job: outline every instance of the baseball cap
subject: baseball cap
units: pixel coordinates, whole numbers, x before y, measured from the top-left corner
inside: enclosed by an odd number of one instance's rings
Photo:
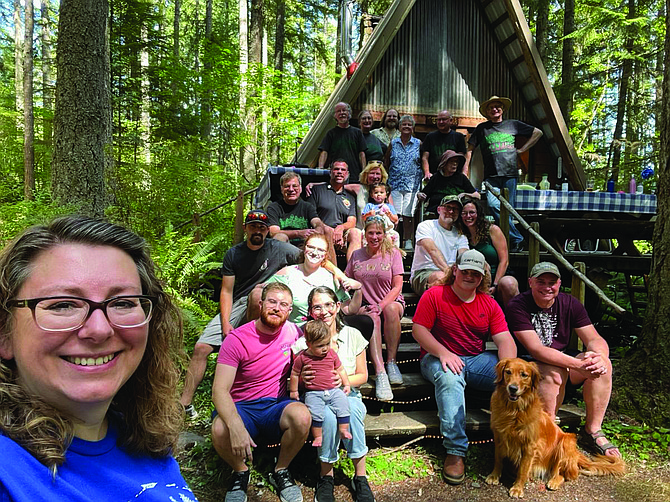
[[[538,262],[531,270],[530,277],[533,278],[539,277],[541,274],[549,273],[554,275],[560,279],[561,276],[558,267],[554,264],[550,262]]]
[[[471,249],[459,255],[456,261],[456,264],[459,270],[473,270],[477,271],[483,275],[485,275],[486,262],[483,254],[477,250]]]
[[[269,221],[267,213],[261,210],[255,209],[248,213],[245,219],[244,224],[253,223],[259,223],[269,227]]]
[[[456,195],[448,195],[444,197],[443,197],[440,203],[440,207],[448,204],[449,203],[453,202],[457,203],[462,209],[462,203],[458,196]]]

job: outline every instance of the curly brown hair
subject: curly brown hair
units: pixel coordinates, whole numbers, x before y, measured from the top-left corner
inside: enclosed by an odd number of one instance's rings
[[[14,318],[12,309],[9,305],[32,272],[32,265],[41,252],[62,244],[78,244],[115,247],[125,252],[133,259],[140,277],[143,294],[155,297],[155,303],[149,324],[147,345],[142,359],[137,369],[115,396],[109,410],[119,421],[119,442],[128,452],[163,458],[174,450],[183,419],[183,409],[177,400],[178,362],[183,356],[181,315],[163,288],[156,275],[146,241],[127,229],[104,221],[83,216],[67,216],[55,219],[48,225],[29,228],[8,245],[0,256],[0,342],[7,342],[14,334]],[[23,447],[55,475],[58,467],[65,461],[65,452],[74,435],[74,424],[72,419],[23,387],[16,363],[12,360],[0,360],[0,431]]]
[[[475,224],[475,229],[474,236],[469,227],[463,223],[462,224],[463,233],[467,236],[470,246],[473,246],[479,243],[489,240],[491,223],[487,220],[482,202],[478,199],[470,197],[463,197],[461,200],[464,210],[466,204],[472,204],[475,206],[477,213],[477,218]],[[461,214],[461,222],[462,220],[462,209]]]

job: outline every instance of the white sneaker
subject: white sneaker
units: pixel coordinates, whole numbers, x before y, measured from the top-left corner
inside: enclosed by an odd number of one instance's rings
[[[411,250],[413,249],[413,245],[412,240],[408,239],[405,241],[404,248],[406,250]]]
[[[395,361],[391,361],[386,364],[386,368],[389,381],[391,385],[403,385],[403,378],[398,366]]]
[[[192,404],[185,407],[185,411],[187,419],[192,420],[194,420],[198,418],[199,414]]]
[[[388,375],[385,373],[377,374],[375,388],[376,386],[376,398],[381,401],[389,401],[393,400],[393,395],[389,381]]]

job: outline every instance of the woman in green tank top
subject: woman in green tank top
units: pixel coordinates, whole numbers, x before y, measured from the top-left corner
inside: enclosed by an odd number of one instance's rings
[[[506,275],[509,259],[507,244],[504,234],[499,227],[486,219],[481,200],[468,197],[461,198],[463,205],[461,216],[464,225],[464,233],[468,238],[470,247],[482,253],[491,268],[492,283],[489,293],[497,299],[504,308],[512,297],[519,294],[518,283],[514,277]]]

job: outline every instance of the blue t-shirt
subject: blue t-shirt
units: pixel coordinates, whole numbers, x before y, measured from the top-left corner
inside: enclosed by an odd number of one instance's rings
[[[66,460],[58,469],[54,479],[49,470],[16,442],[0,434],[0,450],[3,458],[0,464],[0,502],[10,501],[17,502],[53,501],[84,502],[97,501],[122,502],[173,501],[188,502],[197,500],[180,473],[179,466],[173,457],[153,458],[146,455],[132,455],[117,446],[117,430],[110,425],[106,437],[100,441],[92,442],[75,438],[66,453]]]

